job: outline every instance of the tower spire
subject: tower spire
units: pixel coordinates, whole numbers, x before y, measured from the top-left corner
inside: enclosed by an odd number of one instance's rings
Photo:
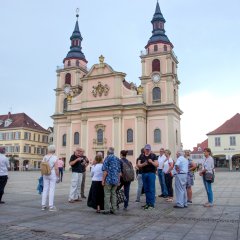
[[[166,21],[162,14],[158,0],[157,0],[156,9],[155,7],[155,12],[151,21],[151,22],[153,26],[152,35],[148,42],[147,47],[146,45],[146,49],[150,44],[155,43],[164,43],[169,44],[173,47],[172,43],[170,41],[166,35],[165,32],[164,25]]]
[[[79,27],[78,21],[79,15],[79,10],[77,7],[76,12],[76,21],[75,25],[74,30],[70,38],[71,42],[70,50],[67,55],[66,58],[64,58],[63,62],[67,61],[65,60],[76,59],[81,60],[87,63],[87,61],[83,52],[82,51],[81,43],[83,39],[80,32]]]

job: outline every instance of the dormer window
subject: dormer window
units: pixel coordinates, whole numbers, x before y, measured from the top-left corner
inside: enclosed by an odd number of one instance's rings
[[[4,127],[8,127],[12,122],[12,119],[6,119],[4,123]]]

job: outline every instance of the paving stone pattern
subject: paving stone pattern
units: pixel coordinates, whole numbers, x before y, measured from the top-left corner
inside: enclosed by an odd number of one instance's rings
[[[57,185],[55,197],[55,204],[58,209],[58,212],[41,211],[41,197],[36,191],[37,182],[40,172],[9,172],[9,180],[5,190],[4,200],[7,202],[0,205],[0,239],[3,240],[23,239],[40,240],[56,239],[60,240],[71,239],[116,239],[120,240],[125,239],[136,240],[145,239],[149,240],[153,239],[170,240],[222,240],[220,239],[229,240],[240,239],[239,229],[240,205],[240,187],[239,183],[240,177],[240,173],[236,172],[222,172],[220,171],[216,173],[216,181],[213,186],[215,205],[213,208],[205,208],[201,205],[206,202],[207,198],[201,179],[197,174],[193,192],[193,204],[187,208],[181,209],[173,209],[173,203],[166,203],[164,199],[156,197],[156,205],[154,210],[149,211],[145,211],[141,209],[145,199],[144,194],[141,198],[141,203],[136,203],[135,200],[137,183],[135,180],[131,185],[129,211],[124,211],[122,204],[116,215],[108,215],[98,214],[92,209],[87,207],[86,200],[72,204],[68,203],[68,197],[71,173],[65,171],[63,182]],[[87,196],[91,182],[89,172],[87,172],[86,193]],[[160,191],[158,180],[156,180],[156,194],[159,195]]]

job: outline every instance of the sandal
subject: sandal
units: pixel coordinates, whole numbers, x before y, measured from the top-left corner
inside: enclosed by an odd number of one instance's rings
[[[173,202],[173,199],[170,198],[165,201],[169,202]]]

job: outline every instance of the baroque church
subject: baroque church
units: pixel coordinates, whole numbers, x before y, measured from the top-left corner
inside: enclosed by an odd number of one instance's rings
[[[140,56],[142,68],[142,72],[140,78],[140,85],[138,86],[125,80],[126,73],[115,71],[109,64],[105,62],[102,54],[99,58],[99,63],[94,64],[90,69],[87,64],[88,62],[82,50],[81,44],[83,39],[79,29],[78,18],[78,13],[74,30],[70,38],[71,42],[70,49],[63,61],[64,66],[57,69],[56,103],[55,111],[52,117],[54,121],[54,143],[57,149],[57,155],[65,160],[68,167],[69,159],[76,147],[81,147],[85,150],[85,154],[88,158],[93,160],[97,152],[101,151],[106,156],[108,147],[114,147],[117,157],[122,149],[128,150],[128,154],[127,158],[134,163],[136,159],[139,155],[142,147],[147,143],[151,145],[153,152],[158,153],[161,147],[170,149],[174,158],[175,154],[181,147],[180,116],[182,112],[179,107],[179,86],[180,82],[177,75],[177,68],[178,60],[173,51],[173,45],[165,33],[165,21],[158,2],[152,20],[152,34]]]

